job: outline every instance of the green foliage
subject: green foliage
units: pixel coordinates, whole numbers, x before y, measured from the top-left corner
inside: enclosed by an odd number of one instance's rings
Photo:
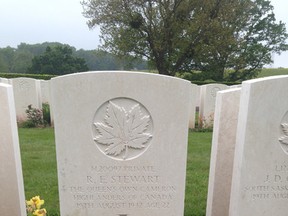
[[[10,47],[5,47],[7,48],[0,48],[0,65],[1,71],[6,72],[13,72],[12,68],[14,64],[13,60],[14,62],[15,49]]]
[[[31,67],[33,57],[44,53],[48,45],[51,47],[53,47],[61,45],[60,43],[52,43],[44,42],[46,43],[30,45],[25,43],[22,43],[15,48],[8,47],[4,48],[0,48],[0,70],[1,72],[12,73],[25,73],[28,67]]]
[[[146,70],[148,67],[147,62],[143,60],[139,59],[134,59],[127,56],[120,58],[117,56],[102,50],[90,50],[86,51],[81,49],[75,52],[75,56],[85,59],[87,65],[91,71],[100,70],[118,70],[122,69],[129,70]]]
[[[23,122],[21,122],[20,126],[24,128],[42,127],[44,124],[43,117],[43,113],[41,109],[33,108],[32,105],[28,105],[28,107],[25,111],[27,115],[27,120]]]
[[[24,128],[35,128],[36,126],[34,125],[36,124],[29,120],[25,120],[27,121],[19,122],[19,127]]]
[[[40,74],[26,74],[10,73],[0,73],[0,77],[11,79],[11,78],[15,78],[24,77],[38,79],[45,80],[49,80],[54,77],[56,77],[56,75]]]
[[[283,22],[277,23],[273,12],[273,8],[268,0],[257,0],[205,1],[199,0],[169,1],[135,1],[109,0],[105,1],[97,0],[83,0],[84,16],[89,19],[88,24],[91,29],[99,24],[102,33],[101,37],[104,42],[104,47],[110,52],[120,55],[140,56],[146,58],[157,67],[159,73],[173,76],[178,72],[197,70],[203,72],[195,76],[201,76],[201,80],[211,79],[217,81],[240,81],[256,77],[263,65],[271,63],[271,52],[279,53],[288,49],[285,41],[288,36]],[[225,69],[231,69],[229,76],[225,77]]]
[[[31,197],[37,194],[41,195],[41,198],[45,200],[45,205],[49,216],[59,216],[59,203],[57,178],[56,157],[54,137],[54,132],[53,128],[37,128],[31,129],[19,128],[19,136],[23,173],[25,188],[25,193],[26,197]],[[212,133],[209,132],[205,133],[189,132],[186,178],[185,211],[185,216],[205,216],[207,195],[211,145]]]
[[[28,105],[28,107],[25,111],[27,115],[27,120],[23,122],[22,123],[21,121],[19,126],[23,128],[29,128],[42,127],[49,126],[51,125],[50,112],[50,107],[48,103],[43,103],[42,105],[42,109],[37,109],[32,107],[32,105]]]
[[[25,51],[18,51],[14,53],[13,59],[13,63],[10,67],[14,74],[15,73],[20,73],[25,72],[27,68],[31,66],[33,57],[34,55],[29,52]]]
[[[15,48],[8,47],[4,48],[0,48],[0,71],[11,74],[12,73],[30,73],[26,70],[32,67],[32,60],[34,57],[38,57],[42,55],[46,52],[47,46],[54,50],[58,48],[55,47],[62,47],[64,50],[66,46],[67,47],[72,50],[72,57],[77,58],[84,59],[89,69],[94,71],[99,70],[147,70],[148,66],[147,61],[141,59],[133,58],[126,56],[122,58],[110,53],[98,49],[96,50],[85,50],[81,49],[77,51],[75,47],[55,42],[46,42],[39,44],[30,44],[22,43]],[[46,66],[46,70],[48,70],[50,66]]]
[[[210,84],[215,83],[219,83],[224,84],[229,86],[234,85],[238,85],[242,83],[238,81],[234,82],[224,81],[219,82],[221,81],[216,82],[215,80],[207,79],[201,79],[199,76],[197,80],[196,76],[195,78],[192,73],[188,73],[187,72],[183,73],[177,73],[176,76],[180,78],[185,79],[192,82],[193,84],[202,85]],[[197,72],[194,73],[201,73],[197,71]]]
[[[48,46],[43,54],[39,56],[35,56],[32,60],[32,66],[27,69],[27,72],[32,73],[46,74],[50,74],[61,75],[70,73],[88,71],[88,68],[83,58],[79,58],[75,57],[72,55],[73,51],[71,47],[67,46],[56,46],[55,48]]]
[[[262,69],[260,73],[259,73],[257,77],[259,77],[257,78],[271,76],[282,75],[288,75],[288,68],[276,68],[278,69],[274,68],[273,69],[271,68],[266,68]]]
[[[44,126],[50,126],[51,124],[50,109],[50,107],[48,103],[43,103],[42,105],[43,121]]]

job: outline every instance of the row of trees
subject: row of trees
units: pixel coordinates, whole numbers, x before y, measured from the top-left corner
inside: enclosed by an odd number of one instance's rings
[[[0,72],[13,73],[26,73],[49,74],[53,74],[58,75],[76,72],[99,70],[116,70],[125,69],[129,70],[134,69],[143,70],[147,70],[147,62],[142,60],[131,61],[128,57],[124,58],[120,58],[105,51],[99,50],[84,50],[82,49],[78,50],[71,46],[59,43],[50,43],[46,42],[46,43],[32,45],[28,44],[22,43],[15,48],[8,47],[4,48],[0,48]]]
[[[269,0],[105,0],[82,0],[83,15],[88,19],[89,28],[100,26],[103,45],[100,50],[77,50],[73,47],[57,43],[50,43],[34,45],[20,44],[16,49],[9,47],[0,49],[0,71],[7,72],[16,72],[64,74],[70,72],[90,70],[147,69],[147,62],[152,67],[157,68],[159,73],[172,76],[184,74],[194,80],[237,81],[254,78],[264,65],[272,63],[272,54],[288,50],[288,45],[286,41],[288,37],[284,23],[276,21],[272,6]],[[147,59],[136,62],[132,63],[131,59]]]
[[[287,35],[284,22],[276,22],[272,7],[269,0],[104,0],[83,0],[84,15],[88,20],[89,28],[100,26],[102,42],[104,41],[103,48],[112,53],[123,56],[128,55],[147,59],[158,69],[159,73],[173,76],[179,72],[188,72],[196,79],[212,79],[216,81],[230,80],[231,81],[242,80],[254,77],[264,65],[272,63],[272,53],[279,53],[288,49],[286,41]]]

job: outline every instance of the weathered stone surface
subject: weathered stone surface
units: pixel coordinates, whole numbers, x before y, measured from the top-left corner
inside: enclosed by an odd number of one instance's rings
[[[225,90],[217,92],[216,105],[215,109],[212,144],[210,165],[209,182],[207,203],[206,216],[229,216],[229,208],[233,168],[234,154],[235,148],[238,117],[241,88],[235,88],[233,89]]]
[[[26,215],[25,202],[24,190],[22,172],[20,155],[18,135],[16,120],[15,109],[12,86],[10,85],[0,83],[0,215],[2,216],[17,215],[22,216]]]
[[[197,104],[200,99],[200,86],[199,86],[195,84],[191,84],[191,109],[189,123],[189,128],[193,129],[194,127],[195,129],[195,121],[196,109],[198,105]]]
[[[61,215],[94,215],[117,216],[121,215],[154,216],[179,216],[184,214],[184,203],[187,147],[187,140],[191,98],[189,82],[175,78],[152,74],[121,72],[91,72],[64,76],[52,79],[51,83],[53,108],[55,115],[55,126]]]
[[[19,121],[23,121],[27,119],[26,110],[28,107],[28,105],[32,105],[33,108],[42,109],[40,81],[38,80],[33,79],[29,78],[15,78],[10,80],[13,87],[15,104],[16,108],[16,112],[17,120]]]
[[[42,103],[46,103],[50,104],[50,81],[46,80],[38,80],[40,81],[41,95],[41,101]]]
[[[1,78],[0,76],[0,83],[10,84],[9,83],[9,79],[5,78]]]
[[[287,201],[288,199],[288,104],[288,76],[277,76],[247,81],[242,83],[242,87],[239,112],[233,174],[231,195],[230,208],[230,216],[244,216],[249,215],[258,216],[287,215],[288,209]]]
[[[229,87],[223,84],[208,84],[206,85],[201,86],[200,93],[200,100],[199,117],[199,121],[200,127],[206,128],[207,127],[211,127],[213,124],[215,108],[216,95],[218,91],[227,89]]]

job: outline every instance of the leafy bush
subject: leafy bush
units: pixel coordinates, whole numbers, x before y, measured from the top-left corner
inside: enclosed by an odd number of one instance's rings
[[[44,125],[47,126],[47,125],[50,126],[51,124],[50,111],[50,107],[48,103],[43,103],[42,105],[43,121]]]
[[[40,127],[44,126],[43,115],[43,113],[41,109],[39,109],[33,108],[31,104],[30,104],[26,110],[27,117],[27,121],[23,122],[21,125],[21,127],[28,128],[36,127]]]
[[[23,122],[20,123],[20,127],[26,128],[43,127],[50,126],[51,124],[50,111],[50,107],[48,103],[43,103],[42,105],[42,109],[37,109],[32,107],[32,105],[28,105],[28,107],[25,112],[26,112],[27,116],[27,120]]]
[[[196,112],[195,123],[195,128],[194,128],[189,131],[200,132],[213,132],[214,117],[214,113],[211,113],[207,118],[199,116],[199,112]]]
[[[40,74],[26,74],[10,73],[0,73],[0,77],[11,79],[12,78],[16,78],[23,77],[32,78],[36,79],[49,80],[54,77],[56,77],[56,75]]]

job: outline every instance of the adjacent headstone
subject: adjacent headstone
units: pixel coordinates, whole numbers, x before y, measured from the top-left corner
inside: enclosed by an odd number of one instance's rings
[[[47,109],[47,104],[49,108],[50,118],[50,122],[53,127],[54,118],[53,115],[53,111],[51,106],[51,102],[50,87],[50,81],[48,80],[40,80],[41,94],[41,103],[43,107],[43,112],[45,111],[44,108]]]
[[[60,203],[61,215],[77,215],[134,216],[179,216],[184,214],[184,205],[187,141],[190,107],[190,82],[175,78],[152,74],[121,72],[88,72],[58,77],[51,80],[52,98],[53,109],[55,114],[55,127]]]
[[[236,85],[232,85],[228,87],[230,88],[241,88],[242,85],[240,84]]]
[[[25,202],[24,189],[20,155],[18,135],[17,128],[15,110],[14,100],[13,95],[13,90],[11,85],[3,84],[0,83],[0,216],[17,215],[22,216],[26,215]]]
[[[191,83],[191,109],[189,123],[189,128],[193,129],[194,127],[195,129],[195,121],[196,115],[197,101],[199,100],[200,96],[200,87],[198,85],[194,84]]]
[[[201,86],[197,85],[196,84],[197,88],[193,89],[198,93],[195,94],[196,98],[195,101],[196,99],[196,107],[199,109],[201,102],[201,94],[200,89],[201,91]]]
[[[214,119],[213,134],[212,144],[210,165],[209,182],[207,202],[206,216],[229,216],[229,208],[233,168],[234,154],[235,148],[238,117],[241,88],[236,88],[234,89],[224,90],[217,93]]]
[[[41,101],[42,103],[46,103],[50,104],[50,81],[46,80],[38,80],[40,81],[41,93]]]
[[[27,119],[26,111],[29,105],[32,105],[33,108],[42,109],[41,96],[41,91],[40,84],[39,80],[37,80],[30,78],[15,78],[10,80],[13,87],[14,92],[14,96],[16,109],[17,121],[23,121]]]
[[[227,85],[221,84],[209,84],[201,86],[200,93],[200,98],[199,119],[199,126],[203,128],[210,127],[213,125],[214,116],[215,108],[216,95],[218,91],[227,89],[228,87]]]
[[[10,84],[9,83],[9,79],[5,78],[1,78],[0,76],[0,83]]]
[[[242,83],[242,87],[239,112],[233,174],[230,207],[230,216],[244,216],[249,215],[258,216],[287,215],[288,209],[287,201],[288,199],[288,99],[288,76],[277,76],[247,81]]]

